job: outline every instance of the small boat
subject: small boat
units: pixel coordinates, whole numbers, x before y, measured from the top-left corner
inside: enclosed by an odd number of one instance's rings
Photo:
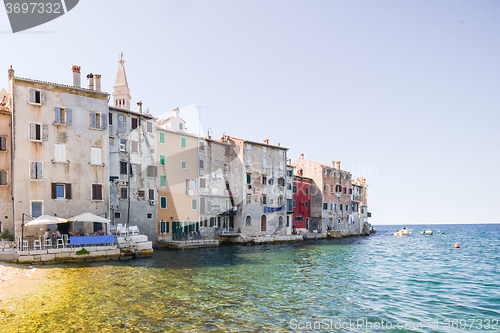
[[[393,234],[396,236],[406,236],[411,235],[412,231],[412,229],[404,228],[403,228],[399,230],[395,233]]]
[[[420,233],[423,235],[433,235],[433,234],[432,230],[424,230]]]

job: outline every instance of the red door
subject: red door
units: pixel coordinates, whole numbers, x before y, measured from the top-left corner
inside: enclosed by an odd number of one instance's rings
[[[261,220],[261,231],[265,231],[264,232],[267,230],[266,225],[266,215],[262,215]]]

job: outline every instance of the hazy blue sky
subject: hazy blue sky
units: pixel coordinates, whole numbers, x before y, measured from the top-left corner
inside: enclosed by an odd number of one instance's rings
[[[22,33],[12,34],[5,11],[0,11],[0,36],[2,44],[0,67],[4,69],[3,87],[7,87],[7,68],[12,64],[17,76],[70,84],[71,64],[82,65],[82,78],[90,72],[102,74],[103,90],[111,92],[116,77],[118,54],[123,51],[133,106],[139,99],[156,117],[176,107],[194,104],[200,107],[203,129],[211,128],[215,136],[223,134],[259,141],[266,137],[290,148],[289,155],[294,161],[302,151],[306,158],[328,164],[333,160],[342,160],[342,168],[367,178],[369,186],[369,207],[375,224],[454,223],[499,222],[500,120],[500,1],[305,1],[211,1],[172,1],[82,0],[74,9],[56,20]],[[197,125],[188,125],[191,132],[198,133]]]

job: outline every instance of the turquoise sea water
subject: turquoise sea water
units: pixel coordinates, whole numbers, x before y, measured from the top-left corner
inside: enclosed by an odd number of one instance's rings
[[[405,226],[413,229],[413,235],[406,237],[392,236],[399,226],[376,226],[377,233],[367,237],[357,237],[335,240],[310,241],[277,245],[234,246],[184,251],[156,251],[153,258],[126,262],[40,266],[47,273],[36,292],[0,302],[0,332],[202,332],[270,332],[318,331],[355,332],[500,332],[500,225],[433,225],[429,226]],[[419,234],[423,228],[434,230],[432,237]],[[452,248],[455,243],[459,243],[460,249]]]

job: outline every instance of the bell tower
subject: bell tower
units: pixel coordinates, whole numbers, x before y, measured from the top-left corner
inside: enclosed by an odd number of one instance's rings
[[[130,99],[131,101],[130,90],[127,81],[124,67],[123,52],[120,55],[118,63],[119,64],[116,81],[114,86],[114,90],[112,94],[114,102],[114,106],[120,108],[130,110]]]

